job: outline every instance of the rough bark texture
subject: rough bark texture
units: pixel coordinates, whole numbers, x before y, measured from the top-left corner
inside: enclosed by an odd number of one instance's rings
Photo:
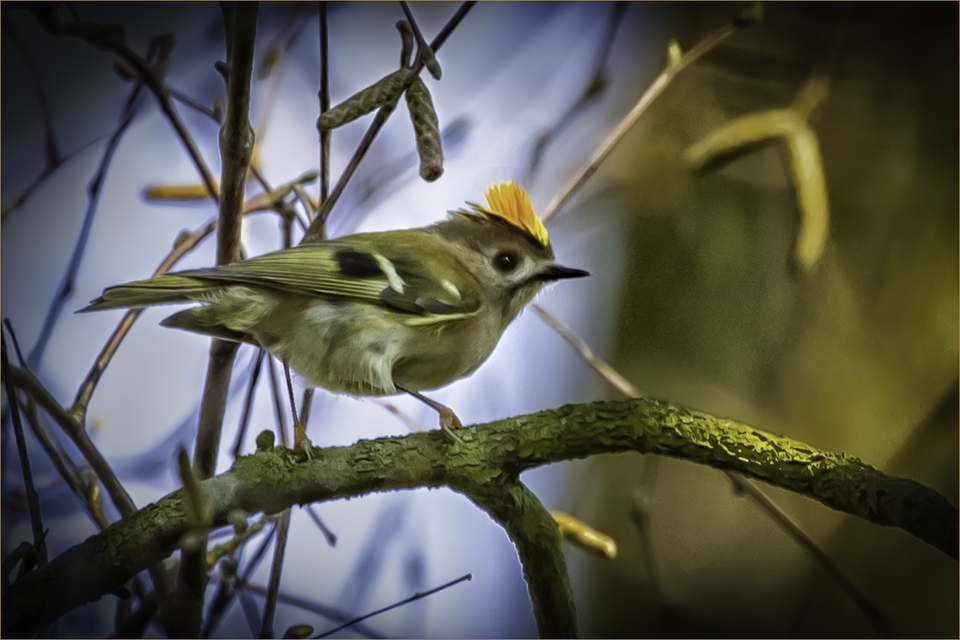
[[[567,406],[459,430],[462,445],[440,431],[358,442],[348,447],[313,449],[310,462],[304,452],[272,447],[271,433],[260,434],[258,453],[240,458],[228,472],[199,483],[217,526],[225,525],[231,511],[276,513],[293,505],[364,495],[371,492],[445,485],[466,495],[504,525],[519,550],[542,635],[574,635],[576,620],[555,525],[545,523],[542,506],[517,479],[521,471],[543,464],[608,452],[631,451],[668,455],[740,473],[810,496],[833,508],[882,525],[900,527],[957,559],[958,511],[940,494],[914,481],[888,476],[852,457],[817,450],[802,443],[662,401],[642,398]],[[27,637],[66,612],[109,593],[120,591],[125,581],[171,554],[189,524],[180,490],[118,522],[11,585],[3,599],[3,637]]]

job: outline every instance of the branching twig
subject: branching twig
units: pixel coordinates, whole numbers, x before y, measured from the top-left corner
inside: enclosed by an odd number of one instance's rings
[[[65,410],[29,370],[15,367],[10,369],[10,378],[16,386],[29,394],[51,417],[74,443],[101,481],[121,515],[128,516],[136,512],[135,504],[99,451],[89,438],[82,423],[69,411]]]
[[[235,581],[235,588],[225,602],[229,603],[230,597],[238,596],[248,620],[252,635],[257,634],[260,628],[259,613],[246,592],[247,584],[251,575],[256,569],[265,556],[266,551],[277,534],[277,527],[275,523],[261,542],[240,578]]]
[[[163,112],[180,139],[201,176],[208,191],[215,202],[219,197],[219,190],[211,172],[202,158],[193,140],[179,116],[162,81],[162,75],[135,52],[126,44],[121,28],[82,20],[76,17],[73,22],[64,22],[55,14],[56,6],[38,11],[38,18],[41,26],[58,35],[67,35],[83,38],[96,47],[117,53],[147,86],[155,96]]]
[[[219,559],[225,556],[236,554],[238,549],[261,531],[266,525],[277,521],[277,516],[263,516],[258,521],[251,525],[249,525],[241,532],[236,533],[230,540],[215,547],[207,553],[207,563],[211,568],[216,564]]]
[[[11,368],[7,374],[14,385],[28,393],[54,420],[74,443],[103,485],[115,506],[123,517],[131,516],[136,513],[136,507],[132,499],[107,462],[86,433],[82,420],[78,420],[74,412],[65,410],[28,369],[21,368]],[[166,595],[168,587],[164,573],[155,563],[142,568],[149,568],[154,587],[163,599]],[[102,515],[98,518],[96,513],[84,495],[81,499],[96,522],[103,525]],[[63,476],[73,488],[69,476]]]

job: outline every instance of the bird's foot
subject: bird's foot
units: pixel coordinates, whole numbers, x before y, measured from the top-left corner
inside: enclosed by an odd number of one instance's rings
[[[440,420],[440,425],[441,429],[458,442],[462,444],[465,442],[452,430],[462,428],[462,423],[452,410],[446,407],[441,408],[443,409],[437,408]]]
[[[313,459],[312,458],[311,450],[313,446],[312,443],[307,436],[304,429],[298,419],[295,423],[294,428],[294,450],[302,450],[306,453],[308,461]]]

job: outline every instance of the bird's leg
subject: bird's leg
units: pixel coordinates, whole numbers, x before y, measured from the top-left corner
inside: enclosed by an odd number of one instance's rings
[[[284,361],[283,363],[287,386],[294,424],[294,449],[302,449],[306,452],[308,460],[312,460],[311,451],[312,443],[307,437],[304,428],[299,420],[294,396],[292,388],[292,382],[288,364]]]
[[[395,386],[400,390],[418,399],[438,412],[440,421],[440,428],[458,442],[463,443],[463,440],[454,433],[453,429],[458,429],[462,427],[460,420],[450,408],[436,401],[429,399],[418,392],[404,387],[395,383]]]

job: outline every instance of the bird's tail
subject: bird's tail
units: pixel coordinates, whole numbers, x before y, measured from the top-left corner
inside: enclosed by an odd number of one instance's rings
[[[171,275],[164,275],[146,280],[132,282],[107,288],[100,297],[94,300],[86,307],[77,312],[84,312],[123,308],[139,308],[158,305],[181,303],[202,300],[220,288],[221,284],[185,276]]]

